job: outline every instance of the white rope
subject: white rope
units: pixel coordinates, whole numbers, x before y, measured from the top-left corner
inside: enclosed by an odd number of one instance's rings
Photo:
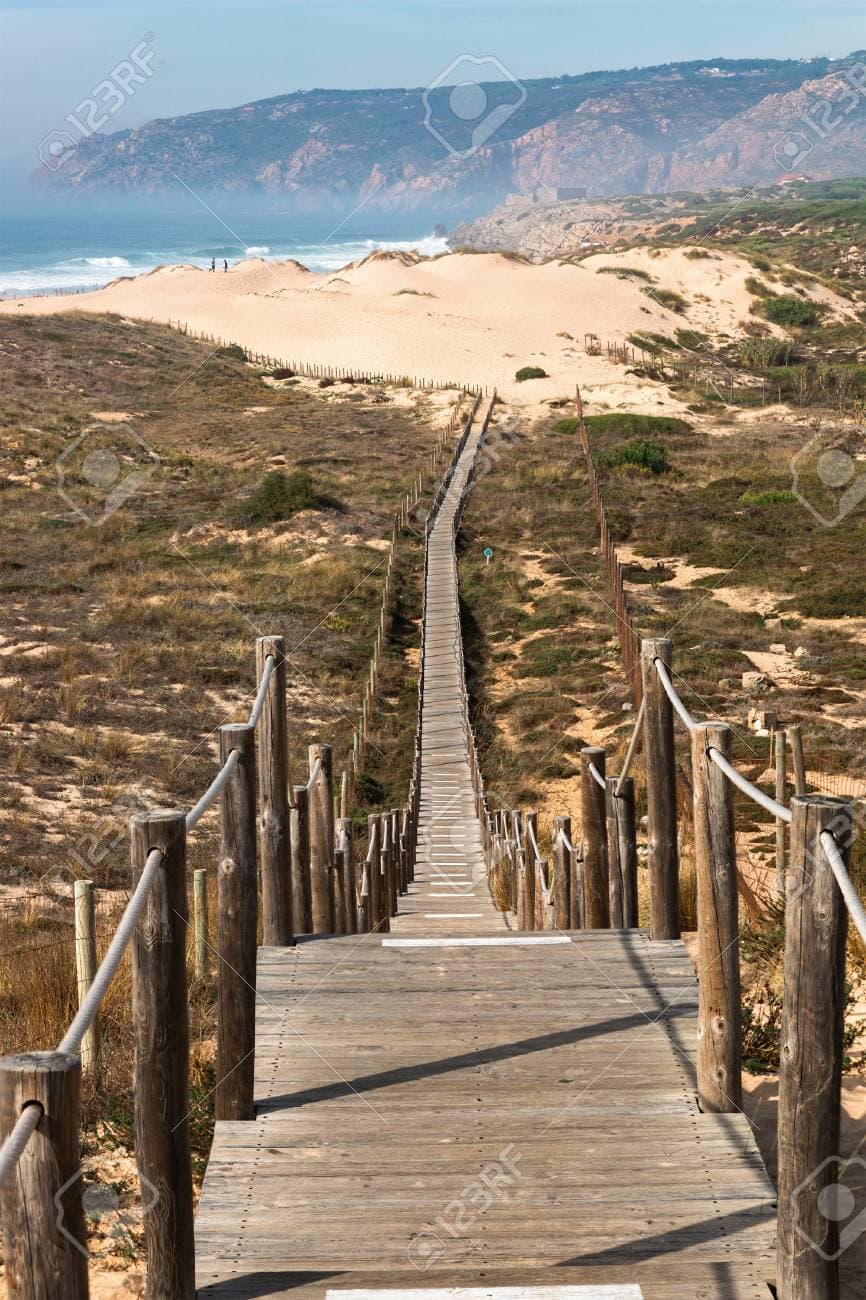
[[[819,836],[820,842],[852,919],[864,943],[866,943],[866,910],[846,870],[843,858],[831,831],[825,830]]]
[[[598,771],[593,763],[590,762],[588,769],[591,776],[599,787],[604,790],[606,788],[606,784],[605,780]]]
[[[707,752],[713,762],[722,770],[732,783],[750,798],[765,808],[775,818],[790,823],[793,818],[789,809],[766,794],[744,776],[714,747],[709,746]]]
[[[656,657],[654,664],[658,676],[671,703],[686,727],[690,731],[694,730],[696,724],[683,703],[673,684],[666,667],[660,659]]]
[[[535,856],[536,861],[540,861],[543,860],[539,848],[532,823],[527,821],[527,831]]]
[[[240,758],[239,750],[232,750],[210,785],[198,801],[186,816],[186,827],[188,831],[194,828],[203,815],[211,806],[221,792],[238,763]]]
[[[625,757],[622,770],[618,778],[614,793],[617,797],[621,796],[624,784],[629,775],[636,751],[642,732],[642,726],[646,709],[646,698],[643,696],[635,721],[634,728]]]
[[[308,791],[312,789],[322,770],[322,759],[320,755],[311,770],[307,785]]]
[[[559,828],[557,836],[557,843],[562,842],[569,853],[573,853],[574,849],[571,841],[563,828]]]
[[[15,1124],[0,1149],[0,1188],[6,1187],[29,1140],[39,1123],[44,1113],[41,1103],[31,1102],[24,1106]]]
[[[249,718],[249,725],[256,726],[260,720],[269,683],[276,666],[274,655],[268,655],[265,660],[261,681]]]
[[[85,1033],[90,1026],[125,953],[135,926],[143,910],[149,891],[163,858],[162,850],[152,849],[148,855],[140,878],[121,918],[104,958],[78,1011],[57,1050],[74,1054],[78,1052]]]

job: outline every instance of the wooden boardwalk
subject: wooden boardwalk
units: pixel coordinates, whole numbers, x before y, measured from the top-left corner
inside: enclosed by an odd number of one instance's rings
[[[478,433],[469,442],[429,542],[419,850],[416,877],[389,934],[304,940],[292,949],[260,949],[256,1030],[256,1119],[218,1124],[196,1225],[199,1295],[213,1299],[341,1295],[381,1290],[416,1296],[441,1290],[482,1300],[500,1288],[528,1288],[530,1296],[607,1300],[768,1300],[774,1271],[775,1197],[748,1126],[741,1116],[701,1114],[695,1096],[696,981],[681,942],[652,943],[641,930],[516,934],[493,906],[487,887],[462,717],[456,585],[450,542],[451,519]]]

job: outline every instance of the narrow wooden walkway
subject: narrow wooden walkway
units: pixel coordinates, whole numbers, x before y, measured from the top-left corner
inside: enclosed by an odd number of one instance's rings
[[[695,1097],[696,984],[691,963],[681,943],[652,943],[642,931],[513,934],[487,892],[460,707],[456,581],[448,537],[462,480],[457,477],[430,540],[420,842],[416,880],[389,934],[302,941],[295,949],[262,949],[259,955],[255,1121],[218,1124],[197,1219],[199,1295],[216,1300],[304,1295],[354,1297],[379,1289],[418,1298],[441,1289],[476,1300],[524,1296],[593,1300],[769,1300],[774,1264],[775,1196],[744,1118],[700,1114]],[[457,474],[466,474],[475,447],[471,438]]]

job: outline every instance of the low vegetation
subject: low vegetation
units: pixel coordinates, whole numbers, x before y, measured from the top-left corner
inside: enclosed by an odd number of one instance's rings
[[[519,369],[515,375],[516,382],[523,382],[535,379],[548,378],[547,373],[543,368],[536,366],[526,366]]]

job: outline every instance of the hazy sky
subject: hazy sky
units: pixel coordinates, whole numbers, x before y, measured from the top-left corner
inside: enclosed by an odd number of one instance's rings
[[[814,4],[789,0],[361,0],[112,0],[0,0],[0,82],[3,108],[0,159],[8,183],[33,169],[37,144],[149,33],[153,35],[155,73],[112,118],[106,131],[132,126],[150,118],[234,104],[299,88],[427,85],[460,54],[494,55],[520,78],[706,57],[839,55],[866,46],[863,0],[819,0]]]

